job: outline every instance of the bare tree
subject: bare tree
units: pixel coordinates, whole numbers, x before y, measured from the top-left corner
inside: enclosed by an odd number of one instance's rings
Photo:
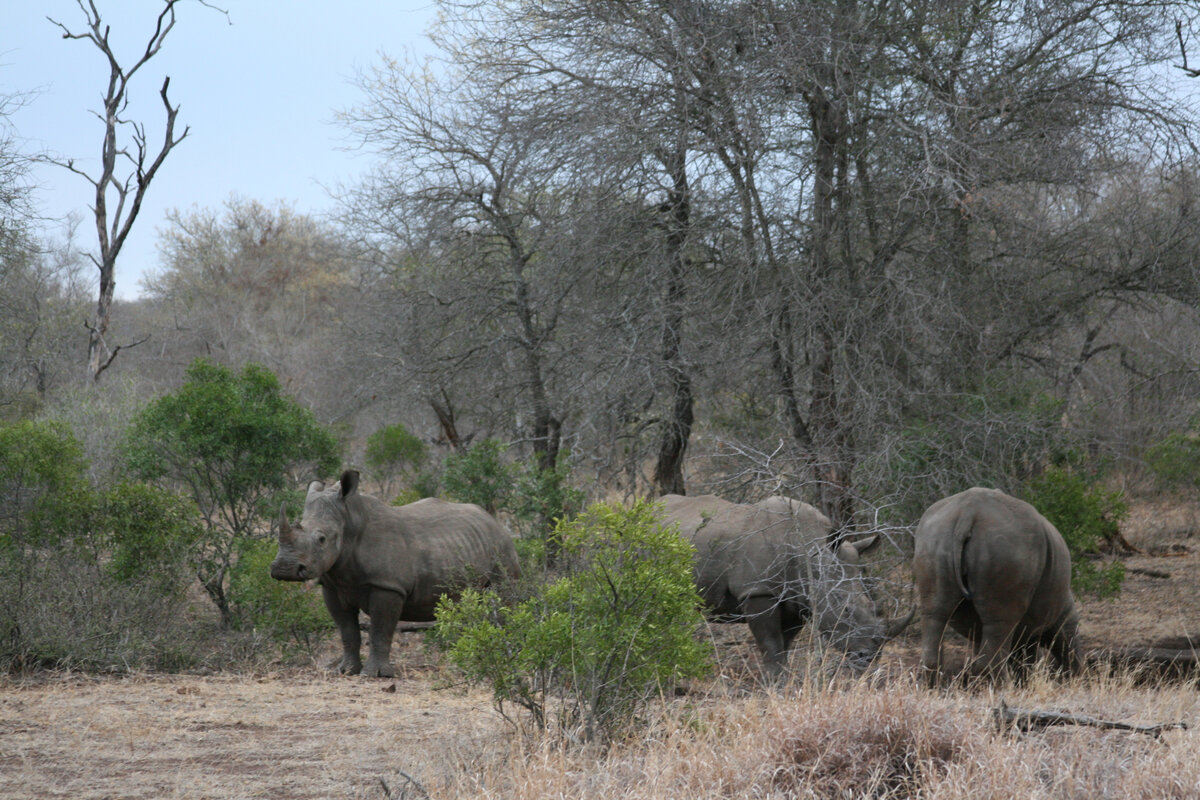
[[[94,201],[91,207],[98,239],[98,251],[89,256],[98,270],[99,286],[95,315],[86,323],[89,333],[87,373],[96,382],[121,350],[141,342],[113,346],[106,340],[115,288],[117,259],[141,208],[145,194],[167,156],[189,134],[188,126],[176,135],[176,120],[180,106],[172,105],[168,97],[169,76],[164,79],[159,95],[165,112],[165,124],[161,143],[156,149],[150,143],[145,125],[127,118],[130,81],[161,49],[176,20],[176,6],[184,0],[164,0],[144,49],[130,67],[123,67],[110,42],[110,28],[103,20],[94,0],[76,0],[85,18],[86,30],[74,30],[64,23],[50,19],[62,32],[63,38],[90,41],[108,61],[109,73],[102,111],[95,114],[104,124],[99,171],[93,174],[76,165],[73,159],[51,161],[86,179],[94,189]],[[129,134],[127,143],[121,139],[127,130]],[[121,175],[123,166],[129,170]]]

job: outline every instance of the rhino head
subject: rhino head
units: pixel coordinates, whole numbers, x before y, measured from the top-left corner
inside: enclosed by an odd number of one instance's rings
[[[813,592],[813,613],[816,626],[827,646],[843,654],[851,668],[863,671],[878,655],[886,641],[898,635],[913,619],[915,608],[902,618],[892,619],[881,616],[867,589],[860,567],[861,556],[878,546],[881,540],[879,534],[858,542],[841,544],[835,555],[821,547],[812,561],[817,590]]]
[[[279,522],[279,551],[270,568],[270,575],[277,580],[292,581],[316,580],[332,568],[341,552],[347,514],[346,500],[358,491],[359,472],[347,469],[342,475],[339,481],[327,489],[321,481],[313,481],[308,488],[302,521],[293,527],[288,523],[285,507],[281,506]]]

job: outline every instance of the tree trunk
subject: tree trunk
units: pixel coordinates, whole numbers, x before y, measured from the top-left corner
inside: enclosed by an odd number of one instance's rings
[[[664,420],[653,478],[657,495],[687,494],[682,468],[694,419],[694,402],[691,380],[680,355],[686,290],[685,280],[688,264],[685,249],[690,222],[690,192],[686,170],[686,154],[678,150],[665,160],[674,181],[666,206],[670,226],[666,237],[667,253],[667,276],[664,319],[662,333],[662,361],[668,376],[672,397],[670,415]]]

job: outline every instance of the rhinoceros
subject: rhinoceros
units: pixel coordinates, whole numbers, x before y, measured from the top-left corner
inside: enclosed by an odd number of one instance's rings
[[[1039,645],[1046,647],[1062,669],[1074,673],[1081,668],[1077,639],[1078,618],[1071,589],[1071,560],[1061,533],[1031,505],[997,490],[976,487],[935,502],[923,515],[916,530],[913,569],[922,624],[922,670],[929,684],[938,682],[942,642],[947,625],[968,638],[975,652],[964,677],[994,676],[1004,666],[1012,666],[1020,676],[1036,656]]]
[[[332,487],[316,481],[309,485],[301,523],[291,527],[282,507],[279,522],[279,551],[269,570],[273,578],[286,581],[316,580],[322,588],[325,602],[340,632],[344,652],[337,668],[343,673],[385,678],[395,674],[388,658],[397,621],[430,621],[439,598],[469,582],[484,584],[495,578],[519,572],[511,533],[480,507],[427,498],[401,507],[389,506],[376,498],[358,493],[359,473],[348,469]],[[370,616],[369,653],[365,668],[360,659],[359,611]]]
[[[762,656],[765,673],[778,677],[786,666],[789,647],[808,618],[815,618],[816,629],[828,646],[845,654],[852,667],[865,668],[876,656],[887,639],[897,634],[912,618],[912,611],[904,620],[882,620],[868,594],[858,566],[861,556],[880,545],[879,535],[856,543],[843,543],[836,554],[825,545],[832,526],[828,518],[810,505],[777,495],[754,504],[735,504],[712,495],[700,496],[665,495],[662,499],[664,523],[677,523],[681,534],[695,546],[693,578],[713,620],[747,622]]]

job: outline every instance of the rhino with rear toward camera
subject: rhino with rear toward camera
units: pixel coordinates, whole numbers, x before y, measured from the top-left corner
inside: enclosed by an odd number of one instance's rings
[[[915,534],[913,569],[922,621],[922,669],[929,684],[938,682],[943,640],[947,626],[969,639],[975,652],[966,670],[966,677],[989,677],[1010,666],[1022,674],[1036,657],[1039,646],[1046,648],[1062,670],[1076,674],[1082,667],[1077,637],[1078,618],[1071,589],[1071,564],[1069,551],[1060,533],[1031,505],[994,489],[972,488],[934,503],[922,516]]]

